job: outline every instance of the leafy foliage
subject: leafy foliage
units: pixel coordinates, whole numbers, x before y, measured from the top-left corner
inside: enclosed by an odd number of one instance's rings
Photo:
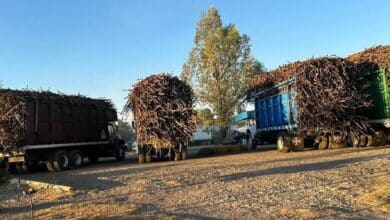
[[[122,120],[118,120],[118,134],[122,137],[125,142],[127,142],[134,137],[134,132],[131,131],[133,130],[132,128],[128,123]]]
[[[213,116],[213,115],[212,111],[208,108],[206,108],[199,110],[197,113],[197,121],[198,125],[201,125],[205,127],[210,127],[214,125],[215,123]]]
[[[244,97],[245,97],[249,78],[255,74],[263,70],[262,64],[252,57],[250,50],[249,38],[246,34],[241,34],[235,25],[231,24],[223,26],[219,13],[215,7],[210,7],[202,16],[198,24],[194,41],[195,45],[190,52],[187,62],[184,63],[181,78],[192,85],[199,101],[209,105],[217,116],[216,125],[226,128],[232,121],[232,117],[237,106]]]

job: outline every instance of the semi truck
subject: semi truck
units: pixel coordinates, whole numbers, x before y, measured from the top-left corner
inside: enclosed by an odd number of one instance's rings
[[[276,142],[278,150],[285,152],[294,151],[302,151],[304,147],[312,146],[316,148],[325,149],[329,147],[337,148],[349,144],[353,146],[371,146],[375,140],[379,144],[384,144],[389,141],[390,133],[390,96],[387,76],[384,68],[380,68],[378,72],[372,75],[371,84],[369,90],[372,101],[372,107],[368,110],[364,116],[369,118],[371,127],[376,131],[373,135],[367,135],[352,139],[346,143],[339,137],[320,133],[320,131],[301,134],[297,125],[297,116],[298,112],[295,100],[296,94],[296,79],[292,78],[268,88],[259,90],[255,90],[250,93],[248,101],[254,103],[255,107],[255,117],[256,131],[252,142],[254,147],[265,142]]]
[[[2,167],[7,169],[11,172],[15,172],[22,173],[30,171],[34,167],[38,165],[46,166],[49,171],[60,171],[78,167],[82,165],[85,158],[88,158],[90,162],[97,162],[100,157],[113,156],[118,160],[123,160],[125,157],[126,147],[124,142],[121,137],[117,134],[117,112],[113,107],[109,100],[99,99],[93,99],[77,96],[65,96],[52,93],[44,94],[37,92],[14,91],[10,90],[2,90],[0,95],[3,101],[12,95],[18,98],[23,106],[24,112],[19,120],[24,128],[21,135],[22,139],[16,146],[0,146],[0,156],[2,159]],[[0,120],[6,120],[2,117]],[[4,125],[4,121],[0,123]]]

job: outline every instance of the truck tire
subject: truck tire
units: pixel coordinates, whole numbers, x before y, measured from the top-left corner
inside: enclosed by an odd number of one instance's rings
[[[25,174],[30,172],[31,170],[27,165],[26,163],[17,163],[16,165],[15,163],[16,170],[18,174]]]
[[[367,136],[363,135],[361,135],[360,138],[359,147],[366,147],[368,142]]]
[[[247,138],[243,137],[244,138],[240,138],[239,143],[240,145],[244,146],[248,146],[248,142]]]
[[[52,161],[46,161],[45,163],[46,167],[49,172],[55,172],[56,171],[53,165]]]
[[[342,136],[340,135],[331,135],[329,138],[329,148],[332,149],[338,149],[345,148],[346,146],[345,141],[344,141]]]
[[[354,137],[350,137],[352,146],[353,148],[357,148],[360,147],[360,138],[358,135],[357,137],[353,136]]]
[[[373,145],[373,136],[372,135],[368,135],[366,136],[367,140],[366,147],[372,147]]]
[[[55,171],[61,171],[66,170],[70,168],[71,160],[69,155],[66,151],[60,150],[52,153],[51,158],[52,164]]]
[[[170,149],[168,153],[169,161],[174,161],[175,159],[175,151],[172,149]]]
[[[175,161],[179,161],[182,160],[182,155],[180,151],[175,151]]]
[[[148,152],[145,156],[145,162],[147,163],[151,163],[152,161],[152,155],[149,153]]]
[[[328,149],[329,145],[329,138],[325,135],[321,135],[319,138],[320,140],[318,148],[319,150],[323,150]]]
[[[4,160],[1,162],[0,163],[0,176],[8,174],[6,173],[9,172],[9,166],[10,168],[8,161]]]
[[[145,154],[141,153],[138,154],[139,162],[140,163],[145,163],[146,161]]]
[[[183,148],[181,153],[182,155],[182,160],[187,160],[188,158],[188,152],[187,148]]]
[[[286,153],[290,151],[291,149],[291,141],[290,136],[282,134],[284,135],[279,135],[277,141],[277,147],[280,152],[284,152]]]
[[[294,135],[291,139],[291,151],[295,151],[293,152],[300,151],[304,151],[304,137],[300,135]]]
[[[79,150],[73,150],[69,152],[70,158],[70,167],[73,168],[77,168],[81,166],[82,166],[83,162],[83,155],[81,151]]]
[[[382,130],[378,130],[380,131],[375,131],[374,141],[373,145],[376,146],[382,146],[386,145],[386,135],[384,131]]]
[[[115,158],[119,161],[123,161],[125,158],[126,154],[126,150],[122,147],[118,147],[117,151],[116,149]]]

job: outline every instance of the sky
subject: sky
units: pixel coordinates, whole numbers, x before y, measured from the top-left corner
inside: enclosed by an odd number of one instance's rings
[[[250,35],[252,55],[262,62],[268,70],[289,62],[306,59],[315,56],[333,55],[344,56],[360,51],[373,45],[390,44],[390,0],[329,0],[325,1],[315,0],[243,0],[237,1],[223,0],[219,1],[199,0],[71,0],[62,1],[42,0],[0,0],[0,80],[5,87],[16,89],[26,88],[58,91],[68,94],[81,94],[95,98],[105,97],[113,100],[119,111],[123,108],[128,91],[136,81],[155,73],[166,72],[179,75],[193,43],[197,22],[201,16],[210,6],[214,6],[219,10],[224,24],[234,23],[241,32]]]

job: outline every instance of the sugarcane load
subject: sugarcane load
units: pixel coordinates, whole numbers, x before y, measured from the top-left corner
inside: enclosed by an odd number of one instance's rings
[[[133,87],[129,94],[125,110],[133,112],[135,121],[137,142],[137,149],[140,163],[151,162],[152,156],[158,159],[163,159],[167,158],[177,160],[186,159],[188,154],[188,147],[192,137],[193,133],[196,129],[196,122],[193,111],[193,92],[190,86],[176,77],[162,73],[150,76],[136,83]]]
[[[252,78],[248,97],[250,101],[255,103],[256,119],[256,134],[254,144],[276,140],[280,151],[294,151],[303,150],[305,143],[321,149],[344,147],[348,145],[357,146],[368,146],[384,144],[389,135],[390,101],[388,86],[388,62],[390,55],[388,47],[376,47],[352,56],[347,59],[336,57],[329,57],[315,58],[304,61],[300,61],[284,65],[270,72],[258,75]]]

